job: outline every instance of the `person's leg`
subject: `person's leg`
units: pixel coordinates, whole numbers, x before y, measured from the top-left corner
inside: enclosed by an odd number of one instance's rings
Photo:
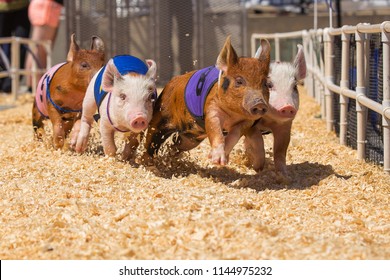
[[[12,14],[7,12],[7,13],[2,12],[1,14],[0,12],[0,38],[5,37],[10,37],[12,34],[12,26],[10,23],[10,19],[12,16]],[[6,57],[10,60],[10,49],[9,44],[2,44],[1,47]],[[1,71],[5,70],[6,68],[6,63],[0,58],[0,66],[2,70]],[[3,92],[3,84],[6,79],[7,78],[1,78],[0,81],[0,92]]]
[[[45,69],[47,65],[46,57],[47,55],[45,48],[39,44],[34,52],[33,51],[34,57],[30,52],[27,56],[26,63],[26,69],[32,69],[34,59],[37,64],[37,68]],[[43,41],[48,40],[52,40],[55,36],[57,29],[49,26],[33,26],[31,37],[32,40]],[[31,75],[27,81],[27,86],[30,87],[32,86],[32,80]],[[37,82],[43,74],[37,73],[36,78]]]
[[[29,38],[30,36],[30,31],[31,25],[28,16],[28,8],[26,8],[15,12],[14,23],[14,36],[24,38]],[[23,68],[25,64],[26,51],[27,47],[28,46],[22,45],[20,51],[20,67]]]
[[[63,6],[53,1],[41,0],[33,0],[30,4],[28,14],[33,27],[31,39],[38,41],[45,41],[50,40],[53,46],[56,36],[62,7]],[[45,49],[42,45],[38,45],[34,53],[34,57],[30,54],[28,55],[26,63],[26,69],[32,69],[33,60],[36,60],[37,66],[39,68],[46,68],[47,64],[46,58],[47,54]],[[27,81],[27,84],[30,88],[32,83],[31,75]],[[37,74],[37,80],[39,80],[42,74]]]

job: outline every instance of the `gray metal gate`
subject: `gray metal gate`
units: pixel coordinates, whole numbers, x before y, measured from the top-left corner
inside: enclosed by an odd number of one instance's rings
[[[106,43],[107,57],[122,54],[130,54],[144,59],[149,58],[154,59],[158,65],[158,84],[163,85],[173,76],[214,64],[225,39],[230,33],[232,37],[232,42],[239,55],[246,55],[246,14],[245,9],[240,0],[104,0],[69,0],[64,2],[66,7],[66,27],[67,39],[73,31],[82,45],[88,44],[91,35],[99,35]]]

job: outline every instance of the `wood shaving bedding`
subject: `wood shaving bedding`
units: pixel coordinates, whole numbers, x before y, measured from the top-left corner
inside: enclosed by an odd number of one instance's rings
[[[206,140],[197,148],[177,158],[167,155],[158,157],[157,167],[145,167],[103,156],[98,130],[93,128],[92,145],[83,156],[67,150],[57,151],[50,146],[50,135],[42,142],[34,141],[31,123],[32,98],[29,94],[19,97],[16,108],[0,111],[0,197],[0,240],[0,259],[390,259],[390,176],[383,172],[382,167],[357,160],[356,151],[340,145],[334,132],[327,132],[325,122],[317,117],[321,109],[311,97],[301,93],[301,106],[293,125],[291,142],[287,158],[289,177],[284,177],[274,171],[272,156],[272,135],[265,136],[267,163],[265,170],[258,174],[246,166],[242,141],[233,149],[228,167],[214,167],[208,161],[209,144]],[[123,139],[118,137],[118,146],[123,147]],[[50,133],[50,126],[45,130]]]

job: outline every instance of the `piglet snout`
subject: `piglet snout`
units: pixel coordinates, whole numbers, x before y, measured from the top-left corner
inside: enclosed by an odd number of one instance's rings
[[[136,131],[140,131],[146,129],[148,125],[148,121],[145,115],[143,114],[139,114],[135,116],[134,116],[131,121],[130,124],[132,128]]]
[[[286,105],[277,110],[279,111],[278,112],[282,117],[291,118],[295,117],[297,110],[294,106],[290,105]]]
[[[250,113],[253,115],[257,115],[261,116],[265,114],[267,112],[268,108],[268,106],[261,100],[260,99],[257,103],[250,108]]]

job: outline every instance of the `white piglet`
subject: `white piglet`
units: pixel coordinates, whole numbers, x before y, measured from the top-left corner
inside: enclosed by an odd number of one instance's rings
[[[76,141],[72,143],[73,148],[79,153],[83,153],[87,148],[90,131],[94,120],[94,115],[98,109],[100,117],[100,130],[102,143],[105,155],[110,156],[115,156],[117,151],[114,136],[116,132],[129,133],[122,155],[122,159],[127,160],[131,158],[139,144],[139,139],[138,134],[144,131],[148,126],[153,114],[153,106],[157,96],[156,86],[155,82],[156,78],[156,63],[152,60],[146,60],[146,63],[138,58],[128,55],[121,55],[113,58],[94,76],[89,85],[83,103],[81,122],[80,130]]]
[[[270,78],[269,89],[270,87],[269,109],[267,113],[259,120],[255,126],[251,128],[251,132],[258,136],[251,139],[259,139],[256,141],[262,142],[262,134],[266,131],[271,131],[274,139],[273,147],[275,170],[287,175],[286,162],[286,156],[288,147],[290,142],[291,130],[293,121],[299,109],[299,95],[297,85],[299,85],[306,76],[306,63],[302,45],[298,45],[298,50],[293,63],[285,62],[273,62],[270,66]],[[256,161],[252,160],[252,164],[255,170],[262,170],[265,162],[265,157],[264,146],[247,138],[245,141],[246,149],[249,155],[255,153],[262,155]]]

